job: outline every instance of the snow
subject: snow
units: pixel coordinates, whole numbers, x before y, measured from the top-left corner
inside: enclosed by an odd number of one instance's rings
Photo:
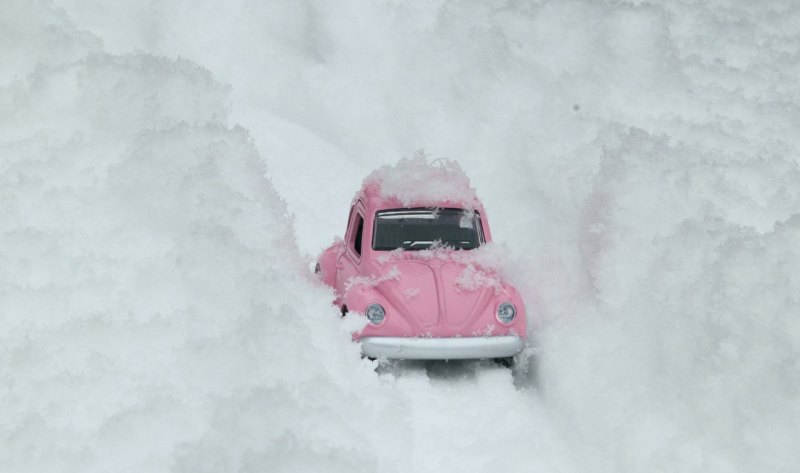
[[[437,207],[446,202],[466,210],[465,219],[475,214],[469,213],[481,204],[476,193],[470,185],[469,179],[456,161],[441,159],[430,161],[424,151],[418,151],[413,159],[405,158],[392,165],[385,165],[369,174],[364,180],[362,184],[369,196],[374,195],[383,200],[396,199],[405,207],[413,207],[422,206]],[[467,223],[468,229],[472,223]]]
[[[471,291],[484,287],[489,288],[493,288],[496,295],[500,294],[502,290],[501,279],[495,274],[485,272],[469,263],[463,270],[456,280],[456,287],[464,290]]]
[[[375,287],[384,282],[396,280],[399,280],[401,276],[400,270],[395,265],[386,270],[383,274],[379,275],[357,276],[350,277],[345,284],[345,292],[348,292],[355,288],[366,286],[367,287]]]
[[[304,471],[795,472],[800,462],[796,439],[800,438],[800,166],[800,97],[797,92],[800,10],[796,2],[686,1],[392,2],[201,2],[62,0],[6,0],[0,6],[0,368],[0,466],[8,472],[117,471]],[[487,362],[383,364],[363,360],[349,338],[359,321],[339,318],[328,291],[309,275],[312,258],[344,229],[350,200],[366,175],[376,171],[395,192],[431,192],[392,181],[422,147],[446,169],[460,169],[489,211],[494,239],[509,248],[504,274],[526,298],[535,358],[512,371]]]

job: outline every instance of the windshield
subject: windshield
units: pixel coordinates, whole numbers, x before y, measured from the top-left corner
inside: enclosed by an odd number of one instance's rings
[[[386,251],[401,248],[408,250],[416,250],[429,249],[435,242],[457,249],[473,249],[479,247],[483,239],[479,213],[471,210],[444,208],[418,208],[389,210],[377,212],[373,235],[373,250]]]

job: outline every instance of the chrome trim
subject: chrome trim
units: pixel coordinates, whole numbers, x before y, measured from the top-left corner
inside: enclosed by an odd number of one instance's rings
[[[521,352],[524,347],[524,340],[516,336],[508,335],[504,336],[466,337],[436,338],[404,337],[365,337],[360,339],[362,353],[366,356],[375,358],[439,360],[454,359],[471,359],[500,358],[513,356]]]

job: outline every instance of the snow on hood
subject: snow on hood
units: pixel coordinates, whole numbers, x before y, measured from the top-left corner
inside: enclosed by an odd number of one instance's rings
[[[469,250],[456,250],[440,243],[434,243],[430,248],[417,251],[407,251],[401,248],[380,255],[377,259],[379,265],[389,269],[390,273],[395,274],[397,270],[392,265],[399,261],[414,261],[425,262],[430,261],[455,263],[462,267],[462,272],[455,282],[459,288],[470,291],[485,287],[493,289],[496,293],[500,293],[503,283],[508,282],[507,270],[511,263],[510,254],[507,247],[493,243],[486,243],[475,249]]]
[[[392,262],[405,260],[428,261],[452,261],[467,266],[473,266],[488,272],[503,274],[511,262],[511,258],[509,250],[505,245],[493,243],[484,243],[480,247],[469,250],[454,249],[439,242],[435,242],[428,249],[411,251],[400,248],[386,252],[377,257],[379,265],[386,265]]]

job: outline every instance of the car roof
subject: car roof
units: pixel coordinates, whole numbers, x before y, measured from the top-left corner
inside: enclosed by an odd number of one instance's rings
[[[377,169],[364,179],[361,189],[356,193],[356,199],[361,200],[369,212],[386,209],[423,207],[458,208],[476,210],[482,213],[483,207],[467,177],[456,161],[439,160],[429,163],[425,157],[418,156],[413,159],[404,159],[392,166],[384,166]]]
[[[484,213],[483,207],[480,201],[465,202],[452,199],[417,199],[403,200],[395,195],[385,195],[373,189],[367,189],[361,188],[354,198],[354,201],[359,200],[363,203],[368,213],[389,209],[416,208],[454,208],[474,210],[480,213]]]

